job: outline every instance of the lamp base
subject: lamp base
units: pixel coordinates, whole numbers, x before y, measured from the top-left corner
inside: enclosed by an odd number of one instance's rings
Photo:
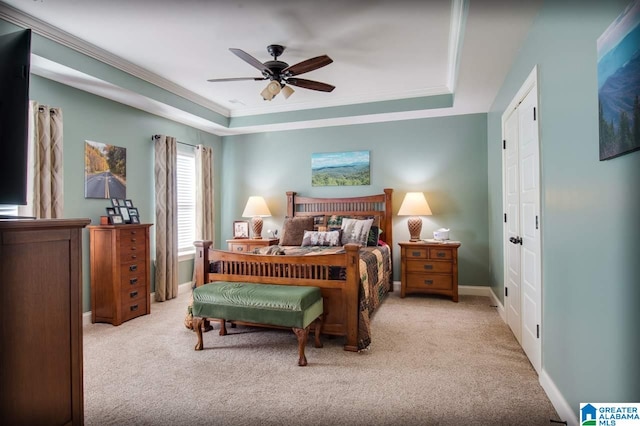
[[[418,217],[413,216],[408,219],[408,225],[410,236],[410,242],[416,242],[421,240],[420,237],[422,226],[422,219]]]
[[[252,219],[252,223],[253,239],[262,239],[262,234],[261,236],[263,225],[263,221],[262,217],[256,216],[255,215]]]

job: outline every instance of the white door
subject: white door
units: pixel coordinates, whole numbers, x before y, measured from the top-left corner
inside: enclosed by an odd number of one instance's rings
[[[521,284],[520,288],[521,298],[522,336],[521,344],[535,369],[540,373],[541,353],[540,335],[541,313],[541,288],[540,219],[539,146],[537,112],[537,92],[535,86],[523,100],[518,108],[519,124],[520,212],[520,230],[522,242],[520,255],[521,259]]]
[[[518,144],[518,128],[519,116],[518,111],[514,109],[505,122],[504,131],[505,147],[504,151],[505,195],[505,210],[506,214],[505,235],[507,240],[518,238],[520,230],[519,221],[519,208],[520,190]],[[521,316],[520,293],[521,272],[520,253],[520,246],[515,244],[506,244],[505,249],[505,257],[506,267],[505,304],[507,323],[518,341],[521,345]]]
[[[503,116],[503,134],[504,138],[503,163],[505,221],[504,225],[505,279],[505,302],[507,322],[535,369],[540,373],[541,367],[541,322],[542,300],[541,281],[540,178],[538,120],[536,71],[535,68]]]

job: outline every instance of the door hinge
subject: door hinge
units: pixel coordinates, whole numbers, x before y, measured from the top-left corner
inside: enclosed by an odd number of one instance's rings
[[[536,107],[534,107],[533,110],[533,120],[536,121]]]
[[[508,297],[508,287],[505,287],[505,297]]]
[[[540,338],[540,328],[539,324],[536,325],[537,331],[537,338]]]
[[[539,228],[539,220],[537,215],[536,214],[535,221],[535,229],[538,230]]]
[[[504,213],[504,221],[506,224],[507,220],[507,215],[508,214]]]
[[[506,140],[503,140],[503,149],[506,149]]]

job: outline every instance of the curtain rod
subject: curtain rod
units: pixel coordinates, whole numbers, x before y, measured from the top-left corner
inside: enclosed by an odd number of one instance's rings
[[[187,145],[196,148],[199,146],[188,143],[180,141],[177,140],[176,142],[180,144]],[[162,137],[159,135],[155,135],[151,137],[152,142],[154,140],[160,139],[158,138]]]

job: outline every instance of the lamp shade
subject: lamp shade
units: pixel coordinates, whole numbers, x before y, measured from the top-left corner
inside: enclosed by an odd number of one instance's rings
[[[257,216],[262,217],[267,217],[271,216],[270,211],[263,197],[261,196],[250,196],[248,200],[244,210],[242,214],[243,217],[253,217]]]
[[[263,223],[262,217],[267,217],[272,215],[263,197],[259,196],[250,196],[242,214],[243,217],[252,217],[252,221],[253,239],[261,239]]]
[[[406,194],[398,213],[399,216],[419,216],[432,215],[431,210],[423,193],[421,192],[409,192]]]
[[[408,192],[405,197],[398,213],[399,216],[411,216],[408,220],[408,227],[411,241],[419,241],[422,227],[422,220],[417,216],[431,215],[432,213],[424,195],[422,192]]]

